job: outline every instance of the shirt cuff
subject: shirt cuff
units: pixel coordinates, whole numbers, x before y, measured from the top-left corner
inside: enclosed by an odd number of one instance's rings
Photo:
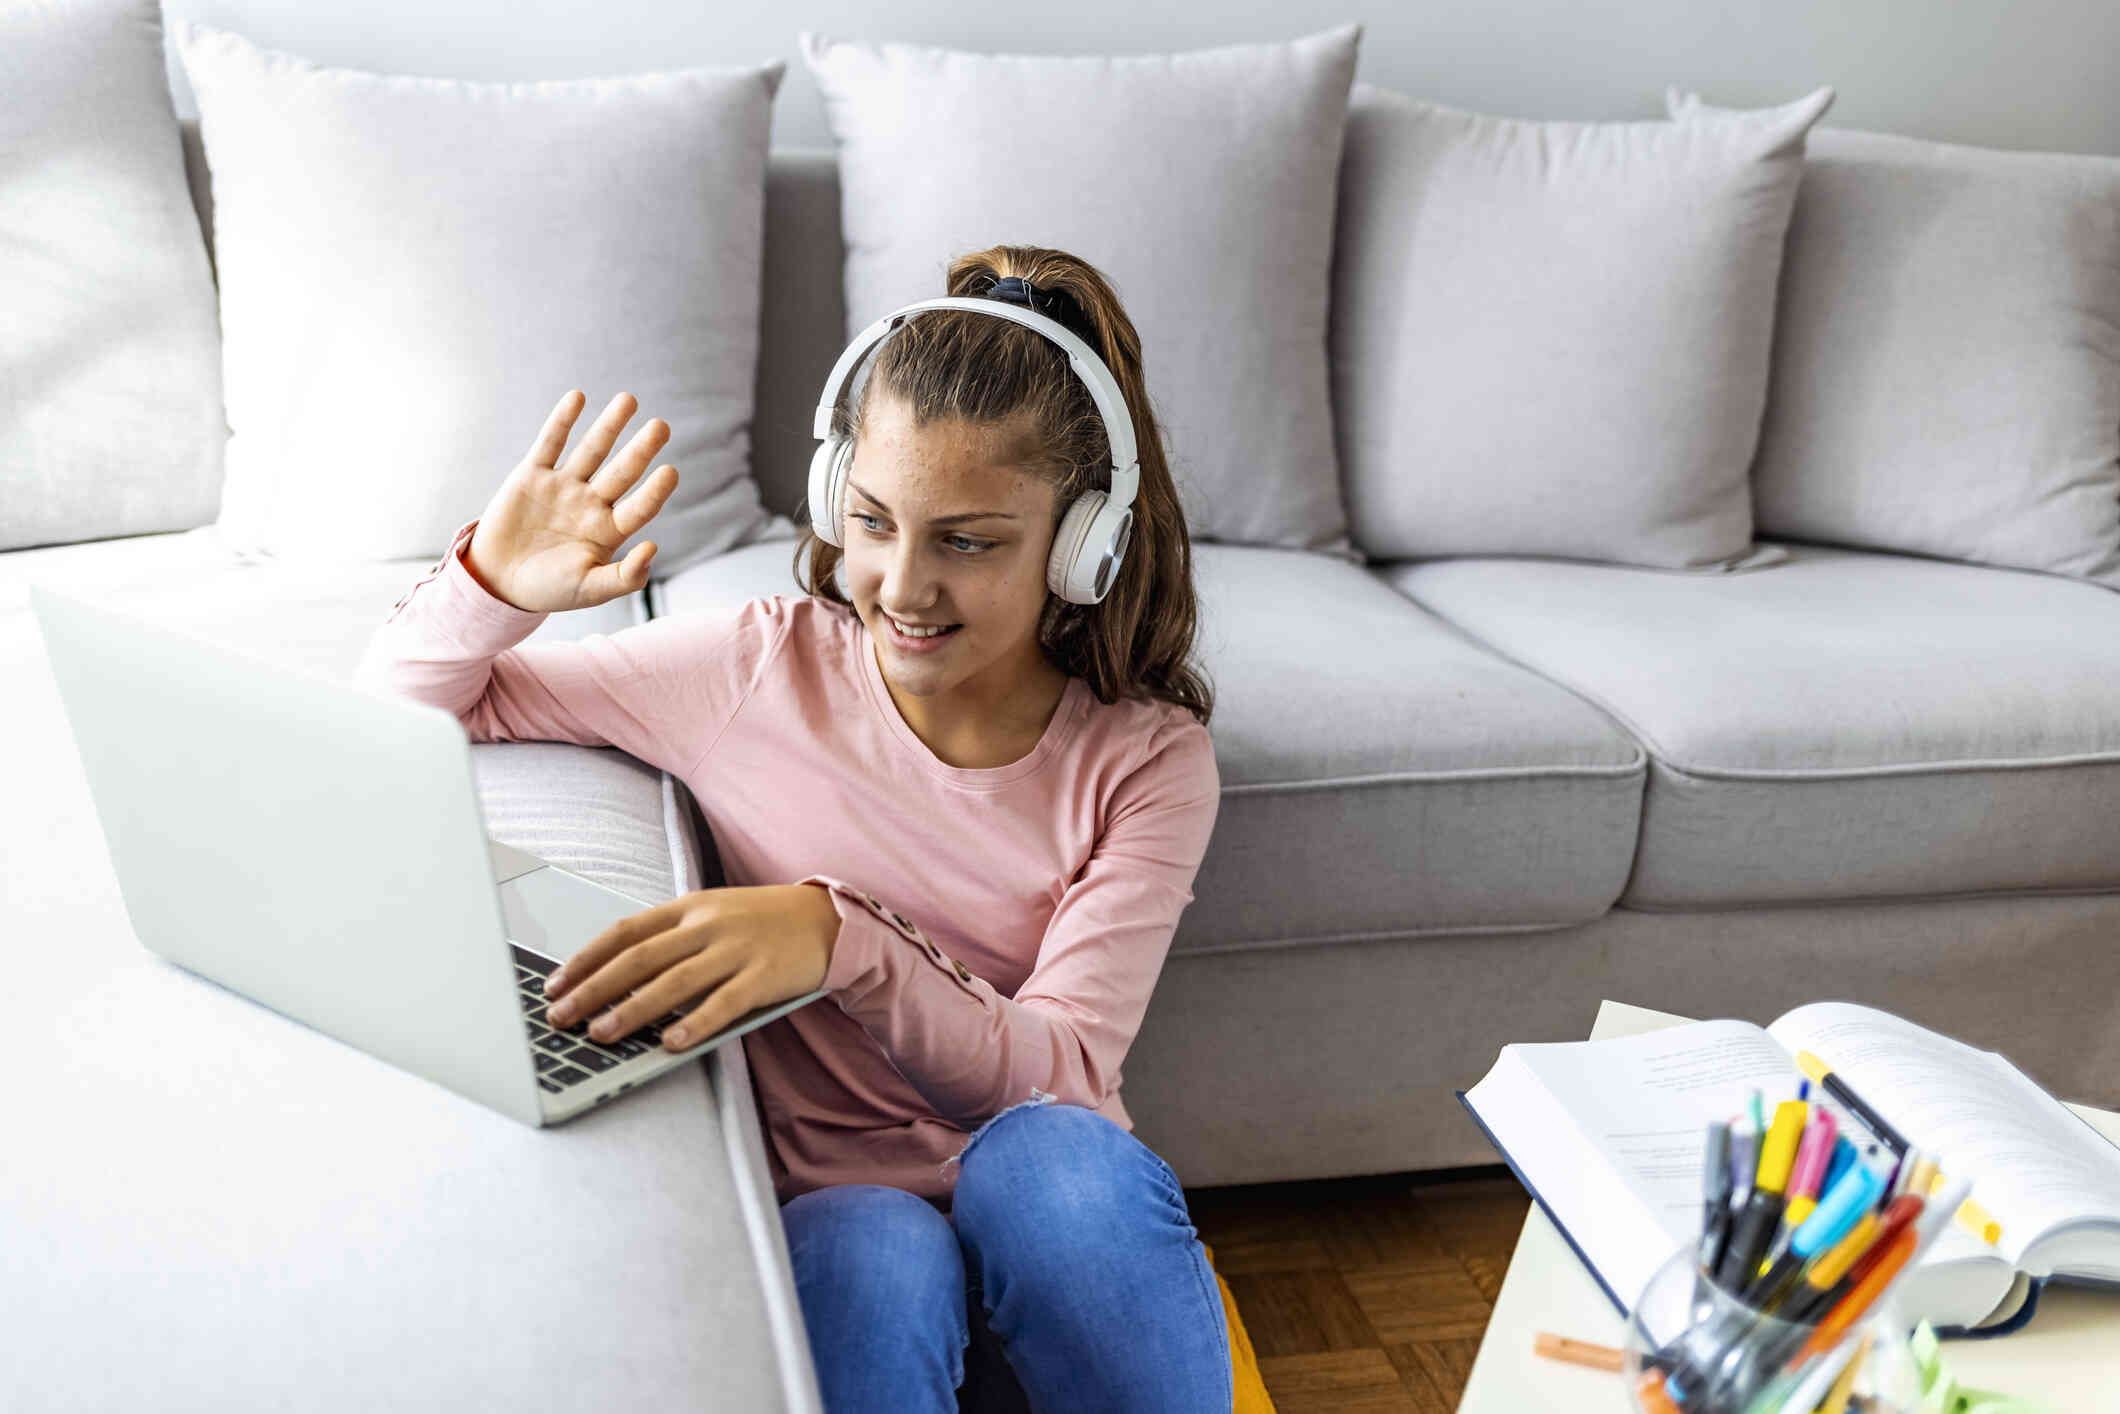
[[[826,886],[842,924],[822,987],[836,993],[855,988],[883,962],[877,951],[891,939],[875,925],[879,923],[910,944],[935,967],[947,973],[968,988],[974,976],[962,962],[947,956],[912,922],[865,891],[830,876],[812,875],[798,882]]]
[[[448,547],[423,578],[416,582],[392,607],[385,620],[396,618],[419,589],[437,579],[437,588],[458,616],[492,631],[503,647],[512,646],[532,631],[549,615],[520,609],[488,592],[471,573],[463,561],[479,522],[476,517],[455,530]]]

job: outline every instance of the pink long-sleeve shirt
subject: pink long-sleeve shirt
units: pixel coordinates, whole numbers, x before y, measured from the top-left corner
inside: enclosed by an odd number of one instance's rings
[[[824,986],[830,994],[743,1037],[779,1202],[829,1184],[876,1183],[912,1191],[949,1210],[960,1152],[977,1125],[1040,1091],[1134,1127],[1120,1100],[1121,1070],[1186,905],[1219,808],[1219,777],[1208,731],[1185,709],[1164,701],[1099,702],[1080,677],[1071,678],[1039,744],[1019,761],[992,769],[948,766],[909,728],[888,692],[866,626],[847,609],[806,595],[755,597],[730,614],[670,616],[571,642],[521,643],[546,616],[517,609],[482,589],[463,563],[476,519],[379,625],[354,680],[452,711],[474,741],[536,739],[615,747],[684,781],[702,807],[729,885],[825,884],[842,922]]]

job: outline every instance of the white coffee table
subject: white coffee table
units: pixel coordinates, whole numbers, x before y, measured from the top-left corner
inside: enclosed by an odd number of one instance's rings
[[[1533,1353],[1534,1336],[1543,1330],[1612,1347],[1623,1343],[1623,1320],[1540,1208],[1531,1206],[1459,1406],[1460,1414],[1519,1414],[1528,1410],[1627,1411],[1630,1403],[1619,1375],[1548,1359]],[[2024,1329],[1998,1339],[1949,1341],[1942,1346],[1945,1366],[1964,1385],[2040,1400],[2061,1412],[2119,1409],[2120,1293],[2056,1286],[2042,1293],[2037,1313]],[[1637,1034],[1687,1022],[1689,1018],[1608,1001],[1602,1002],[1591,1039]],[[2073,1104],[2071,1109],[2120,1144],[2120,1114]]]

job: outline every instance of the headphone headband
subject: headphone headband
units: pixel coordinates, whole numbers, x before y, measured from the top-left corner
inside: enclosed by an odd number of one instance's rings
[[[814,435],[820,442],[832,436],[832,414],[853,371],[865,353],[911,315],[926,309],[955,308],[1006,318],[1037,331],[1063,348],[1075,373],[1088,390],[1105,427],[1112,458],[1110,501],[1117,506],[1131,506],[1138,488],[1139,472],[1132,420],[1117,382],[1093,347],[1052,317],[1001,299],[951,296],[934,298],[903,306],[866,327],[848,344],[829,374],[814,420]]]

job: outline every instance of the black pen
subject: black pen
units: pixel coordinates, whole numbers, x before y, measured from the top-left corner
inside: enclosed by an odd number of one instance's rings
[[[1782,1101],[1768,1133],[1763,1136],[1753,1188],[1738,1219],[1715,1274],[1718,1286],[1740,1299],[1757,1277],[1762,1257],[1779,1227],[1785,1204],[1784,1194],[1809,1107],[1803,1101]]]
[[[1898,1157],[1903,1156],[1910,1147],[1909,1142],[1873,1108],[1863,1100],[1813,1053],[1806,1050],[1797,1052],[1796,1061],[1803,1073],[1826,1090],[1859,1120]]]

